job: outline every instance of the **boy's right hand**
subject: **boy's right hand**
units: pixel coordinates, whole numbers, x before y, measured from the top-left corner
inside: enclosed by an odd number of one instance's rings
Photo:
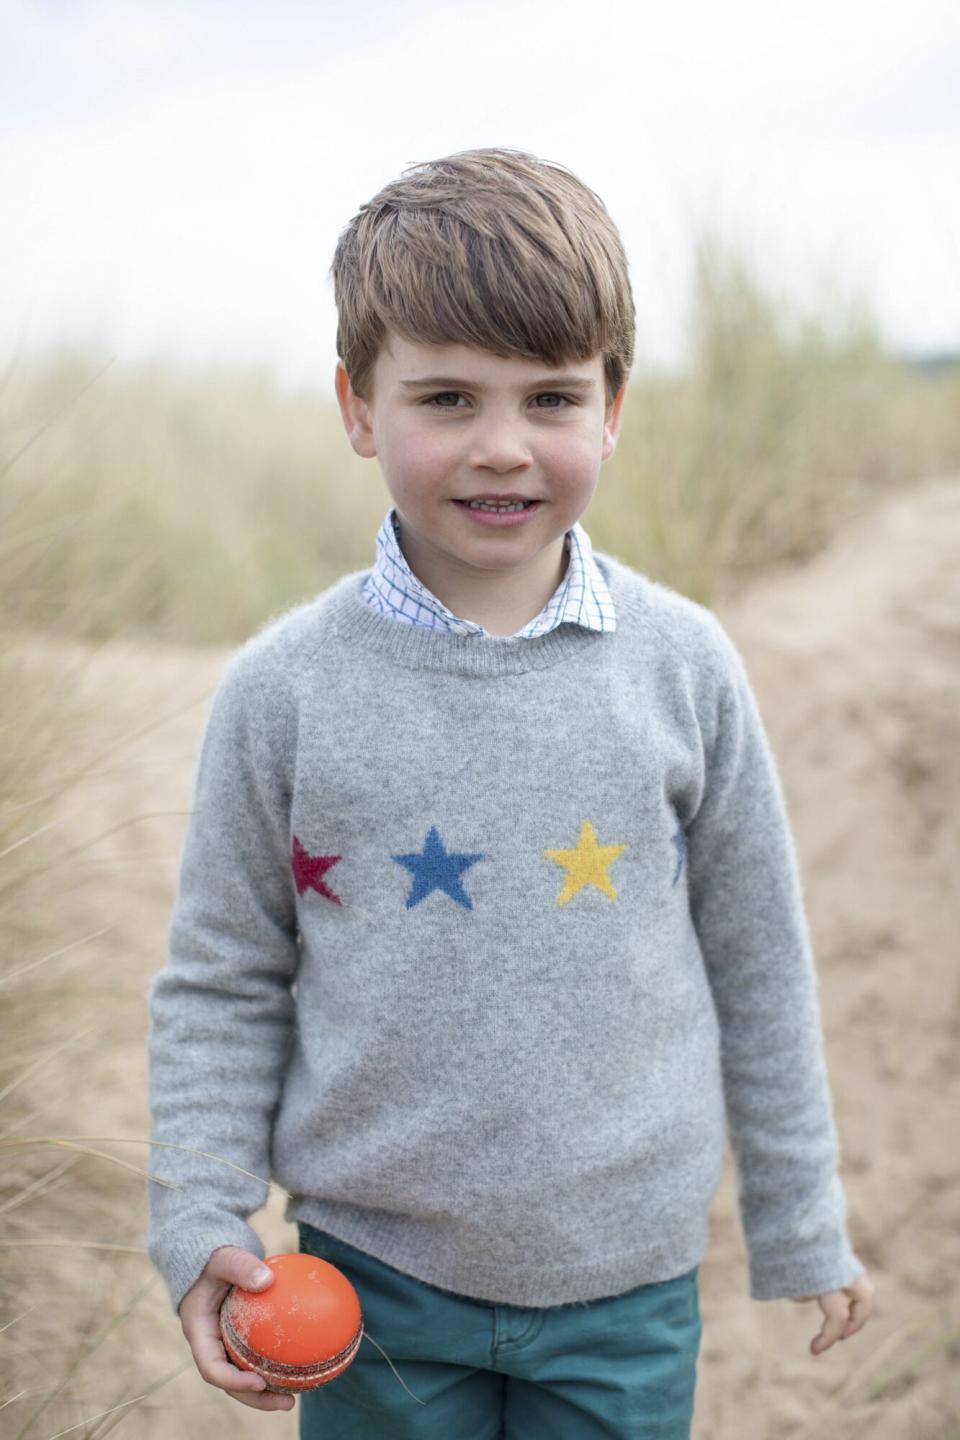
[[[231,1286],[236,1283],[246,1289],[263,1291],[273,1282],[273,1275],[258,1256],[239,1247],[228,1245],[213,1251],[199,1278],[182,1299],[178,1311],[183,1331],[200,1374],[206,1382],[223,1390],[241,1403],[260,1410],[291,1410],[295,1403],[294,1397],[265,1391],[265,1383],[259,1375],[235,1367],[227,1358],[220,1334],[219,1317],[220,1308]],[[262,1271],[264,1278],[258,1284],[257,1273]]]

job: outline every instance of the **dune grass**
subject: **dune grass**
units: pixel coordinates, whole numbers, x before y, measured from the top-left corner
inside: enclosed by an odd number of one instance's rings
[[[793,309],[764,290],[737,256],[705,244],[698,255],[690,370],[678,379],[637,376],[629,396],[621,445],[605,469],[591,514],[591,536],[641,569],[709,606],[730,597],[768,567],[803,561],[822,547],[841,521],[895,487],[960,467],[960,370],[929,380],[886,353],[868,312],[858,302],[838,300],[819,313]]]
[[[278,611],[372,560],[374,536],[389,499],[375,465],[352,455],[330,396],[284,393],[263,373],[177,372],[155,366],[124,368],[93,352],[11,367],[0,387],[0,563],[4,590],[0,667],[0,1139],[45,1133],[43,1076],[78,1052],[76,1135],[83,1135],[82,1023],[111,996],[97,987],[97,944],[111,920],[108,881],[93,925],[64,862],[60,820],[82,776],[104,760],[101,719],[110,696],[91,696],[81,684],[90,655],[120,637],[198,645],[238,642]],[[789,313],[734,257],[705,245],[698,262],[691,365],[683,376],[634,374],[620,443],[584,520],[594,543],[707,604],[717,603],[769,565],[794,563],[815,552],[842,518],[897,485],[960,468],[960,376],[915,374],[884,352],[869,318],[853,305],[817,315]],[[77,1377],[98,1370],[114,1324],[146,1324],[139,1306],[151,1283],[149,1265],[129,1242],[143,1216],[142,1180],[119,1177],[114,1164],[72,1151],[0,1145],[0,1238],[2,1242],[0,1396],[5,1433],[48,1440],[60,1427],[93,1440],[132,1414],[153,1384],[121,1386],[91,1411]],[[97,1259],[98,1292],[88,1295],[91,1251],[83,1280],[65,1277],[55,1247],[31,1249],[35,1233],[117,1245]],[[895,1353],[890,1374],[878,1377],[880,1404],[898,1373]],[[911,1351],[903,1363],[921,1371],[927,1360]]]
[[[41,366],[14,368],[0,394],[0,464],[27,446],[5,476],[0,521],[14,514],[17,527],[1,526],[8,615],[30,626],[98,639],[124,630],[191,643],[238,642],[271,615],[373,559],[373,538],[389,500],[376,463],[353,455],[331,394],[284,394],[264,374],[173,372],[156,365],[124,370],[100,356],[59,355]],[[887,355],[861,306],[836,302],[825,314],[792,312],[762,288],[736,257],[705,244],[699,255],[688,373],[672,377],[637,371],[630,382],[619,449],[602,470],[598,491],[583,520],[596,544],[707,604],[716,603],[768,565],[802,560],[824,542],[840,518],[888,488],[960,467],[960,372],[922,376]]]
[[[88,932],[72,923],[71,886],[49,883],[63,856],[60,818],[78,777],[95,758],[84,746],[92,716],[78,695],[77,676],[68,663],[46,666],[22,644],[16,649],[8,631],[0,655],[0,721],[4,730],[0,754],[0,1219],[0,1430],[11,1437],[50,1437],[76,1417],[75,1375],[99,1348],[97,1333],[115,1301],[115,1272],[104,1266],[92,1293],[86,1294],[45,1249],[31,1250],[37,1232],[109,1235],[116,1222],[118,1192],[84,1174],[79,1153],[19,1144],[20,1137],[36,1125],[48,1078],[73,1077],[79,1106],[83,1103],[82,1073],[74,1067],[91,1028],[85,1022],[99,998],[88,964],[96,961],[96,942],[107,926]],[[106,1432],[93,1424],[86,1430],[91,1439]]]

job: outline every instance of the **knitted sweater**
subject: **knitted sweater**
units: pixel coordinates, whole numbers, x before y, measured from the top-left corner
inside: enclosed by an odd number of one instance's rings
[[[165,967],[151,983],[150,1098],[153,1116],[152,1184],[147,1248],[177,1306],[215,1248],[230,1243],[265,1254],[248,1217],[265,1202],[269,1177],[289,1193],[285,1218],[314,1224],[424,1282],[495,1303],[548,1306],[597,1298],[684,1273],[702,1258],[728,1123],[754,1297],[802,1296],[848,1285],[862,1269],[847,1238],[815,977],[794,850],[776,769],[740,655],[710,611],[596,551],[617,615],[613,632],[563,624],[534,638],[436,633],[375,613],[361,598],[367,571],[355,572],[262,630],[233,656],[214,698],[201,752]]]

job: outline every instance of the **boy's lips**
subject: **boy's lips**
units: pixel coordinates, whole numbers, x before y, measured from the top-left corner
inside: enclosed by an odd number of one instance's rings
[[[523,504],[522,509],[497,511],[471,507],[469,500],[457,500],[453,502],[476,523],[497,528],[512,528],[529,522],[538,512],[542,502],[538,500],[530,500],[523,497],[516,497],[511,499],[501,498],[499,504]],[[497,501],[489,500],[487,504],[497,504]]]

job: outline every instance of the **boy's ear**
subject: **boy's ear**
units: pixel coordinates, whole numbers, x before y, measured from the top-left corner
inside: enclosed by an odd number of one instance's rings
[[[368,402],[354,392],[343,363],[338,360],[335,373],[335,390],[345,429],[351,445],[357,454],[365,458],[374,458],[377,453],[372,423],[372,410]]]
[[[616,447],[620,429],[623,402],[626,394],[626,381],[615,396],[606,414],[604,425],[601,457],[604,461],[612,455]]]

